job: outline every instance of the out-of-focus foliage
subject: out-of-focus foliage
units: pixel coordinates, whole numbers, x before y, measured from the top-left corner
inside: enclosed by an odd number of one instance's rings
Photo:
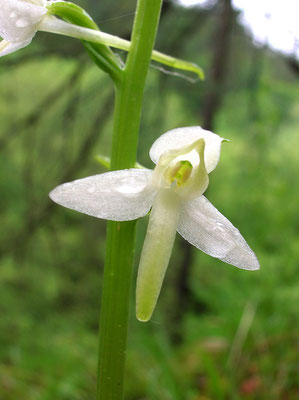
[[[288,60],[265,49],[255,49],[233,16],[227,65],[219,96],[221,100],[213,118],[214,131],[232,141],[223,145],[220,164],[211,176],[207,197],[239,228],[260,259],[261,271],[252,273],[238,270],[193,249],[192,253],[178,237],[158,307],[152,321],[146,324],[137,322],[133,314],[130,332],[126,386],[126,400],[295,399],[298,395],[298,376],[296,354],[299,294],[298,265],[299,254],[298,213],[299,80]],[[95,391],[98,318],[105,243],[105,222],[62,208],[50,202],[48,192],[59,183],[102,172],[103,168],[94,160],[97,154],[109,155],[112,129],[113,87],[107,76],[92,65],[79,42],[39,33],[31,46],[0,61],[0,222],[0,399],[6,400],[91,399]],[[148,151],[152,141],[165,131],[179,126],[200,125],[204,120],[203,109],[214,84],[211,66],[216,45],[215,34],[221,8],[187,10],[165,2],[157,43],[158,49],[196,62],[204,67],[208,76],[206,82],[194,84],[152,68],[148,77],[140,139],[139,162],[150,167]],[[127,38],[131,27],[135,1],[80,3],[88,9],[102,29]],[[137,258],[140,253],[147,221],[139,221],[137,240]]]

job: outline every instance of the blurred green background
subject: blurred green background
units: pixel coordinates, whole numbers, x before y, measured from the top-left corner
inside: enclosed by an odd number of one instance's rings
[[[261,261],[261,271],[254,272],[238,270],[193,248],[178,236],[158,305],[152,320],[146,324],[138,322],[132,312],[130,329],[126,383],[126,400],[295,399],[299,396],[298,367],[299,288],[298,269],[299,248],[298,227],[299,66],[297,62],[264,48],[256,48],[237,21],[237,14],[228,0],[220,0],[211,8],[186,9],[168,1],[164,3],[156,48],[167,53],[196,62],[204,68],[207,76],[206,81],[193,84],[184,79],[161,71],[154,64],[150,70],[146,88],[139,146],[139,162],[151,168],[148,152],[153,141],[165,131],[180,126],[201,125],[231,140],[224,144],[219,165],[211,175],[207,196],[214,205],[238,227]],[[85,400],[94,398],[96,382],[98,320],[105,245],[105,222],[55,205],[48,197],[48,192],[60,183],[103,172],[96,160],[97,153],[109,156],[112,132],[113,88],[109,78],[94,66],[79,41],[39,32],[31,46],[0,60],[0,222],[0,400]],[[136,1],[132,0],[115,1],[77,1],[90,12],[102,30],[129,39]],[[140,254],[147,221],[138,222],[136,264]],[[125,59],[125,53],[119,52],[120,58]],[[132,292],[132,311],[134,307],[134,296]]]

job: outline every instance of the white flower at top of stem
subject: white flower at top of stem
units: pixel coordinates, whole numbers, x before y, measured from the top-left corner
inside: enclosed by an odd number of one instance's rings
[[[100,218],[117,221],[128,221],[144,216],[151,210],[147,232],[143,248],[138,272],[136,298],[137,302],[137,318],[142,321],[149,320],[155,307],[170,258],[176,231],[193,245],[208,254],[241,269],[254,270],[260,269],[258,260],[240,233],[203,195],[208,185],[208,175],[216,166],[219,160],[221,144],[223,140],[220,136],[199,127],[187,127],[175,129],[166,133],[156,140],[150,150],[150,157],[156,165],[155,170],[141,169],[130,169],[110,172],[81,179],[58,186],[50,193],[50,197],[59,204],[77,211]]]
[[[30,43],[35,34],[38,29],[38,25],[47,13],[47,8],[45,7],[46,1],[40,0],[1,0],[0,17],[0,35],[3,39],[0,43],[0,56],[8,54],[26,46]]]
[[[112,35],[96,30],[83,27],[68,23],[51,15],[48,8],[56,0],[1,0],[0,15],[0,36],[3,40],[0,43],[0,57],[18,50],[30,44],[37,31],[44,31],[59,34],[106,45],[127,50],[130,48],[130,42]]]

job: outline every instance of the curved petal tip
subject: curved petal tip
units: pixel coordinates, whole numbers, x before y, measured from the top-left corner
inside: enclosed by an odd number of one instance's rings
[[[202,138],[205,140],[205,164],[207,172],[209,173],[214,170],[218,163],[220,155],[221,145],[223,138],[213,132],[202,129],[200,126],[193,126],[189,127],[176,128],[165,133],[154,142],[150,150],[150,157],[154,163],[157,163],[161,155],[165,152],[171,150],[179,149],[188,145]]]

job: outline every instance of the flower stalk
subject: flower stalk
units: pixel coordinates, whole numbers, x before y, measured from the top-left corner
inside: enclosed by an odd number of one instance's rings
[[[63,35],[95,43],[101,44],[129,52],[131,47],[131,42],[120,37],[96,30],[78,26],[61,21],[54,17],[48,17],[41,21],[39,25],[39,30],[41,31]],[[204,74],[202,69],[194,63],[182,60],[163,53],[153,49],[151,56],[152,60],[170,67],[181,70],[194,73],[201,79],[204,79]]]
[[[30,44],[37,31],[43,31],[73,37],[84,41],[88,51],[96,63],[115,80],[117,74],[118,64],[112,51],[108,46],[127,51],[131,50],[131,42],[110,34],[100,31],[97,25],[87,13],[79,6],[73,3],[64,1],[34,0],[2,0],[0,11],[0,36],[3,40],[0,43],[0,56],[4,56],[20,49]],[[152,49],[151,58],[155,61],[173,68],[179,69],[195,73],[200,79],[204,79],[203,70],[196,64],[175,58]]]
[[[124,373],[129,315],[131,287],[133,275],[133,261],[136,220],[127,222],[108,222],[107,237],[107,246],[101,306],[99,338],[99,354],[97,400],[119,400],[123,398]],[[116,84],[116,104],[114,118],[114,128],[111,161],[111,170],[134,167],[136,160],[136,156],[142,104],[144,88],[159,21],[162,0],[139,0],[135,17],[132,35],[132,41],[126,65],[120,80]]]

